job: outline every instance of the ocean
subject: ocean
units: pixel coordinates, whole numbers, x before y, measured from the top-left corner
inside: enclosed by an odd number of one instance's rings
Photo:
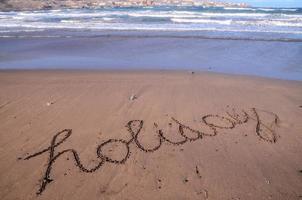
[[[96,9],[72,9],[0,12],[0,69],[49,69],[72,69],[163,69],[192,70],[252,75],[293,80],[302,80],[302,8],[234,8],[212,7],[163,7],[100,8]]]
[[[146,7],[112,8],[86,9],[72,9],[52,10],[9,12],[0,12],[0,36],[3,37],[29,35],[28,32],[33,36],[42,36],[57,37],[61,36],[69,37],[89,34],[93,36],[108,31],[120,32],[125,31],[140,31],[144,32],[153,31],[157,31],[157,34],[164,34],[182,36],[212,37],[241,39],[290,40],[302,40],[302,8],[235,8],[213,7],[162,7]],[[38,34],[47,30],[47,34]]]

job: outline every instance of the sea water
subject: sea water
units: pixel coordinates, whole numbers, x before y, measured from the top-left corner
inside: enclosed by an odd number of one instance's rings
[[[9,12],[0,12],[0,36],[21,36],[28,32],[40,32],[48,30],[57,31],[52,34],[48,32],[48,36],[73,36],[78,34],[83,31],[92,35],[102,34],[102,31],[158,31],[158,34],[178,35],[182,35],[229,38],[274,39],[289,40],[293,39],[302,40],[302,8],[241,8],[207,7],[127,7],[125,8],[110,8],[88,9],[72,9],[52,10]],[[34,36],[39,36],[39,33],[35,33]]]
[[[177,69],[210,71],[237,74],[244,74],[298,80],[302,80],[302,8],[251,8],[197,7],[162,7],[136,7],[114,8],[49,10],[0,12],[0,69],[23,68],[67,68],[152,69]]]

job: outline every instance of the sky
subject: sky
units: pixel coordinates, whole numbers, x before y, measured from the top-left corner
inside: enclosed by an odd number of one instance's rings
[[[242,2],[247,3],[252,6],[265,7],[301,7],[302,9],[302,0],[222,0],[220,1],[233,2],[237,2],[235,3]]]

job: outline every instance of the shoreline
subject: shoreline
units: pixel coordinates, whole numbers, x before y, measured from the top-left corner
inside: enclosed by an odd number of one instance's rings
[[[28,68],[26,69],[0,69],[0,73],[7,74],[17,73],[32,74],[79,74],[88,75],[92,73],[96,73],[100,75],[103,74],[121,74],[119,75],[139,74],[143,75],[144,74],[150,75],[167,74],[182,75],[195,76],[193,75],[202,76],[212,76],[229,78],[238,79],[246,79],[264,81],[291,83],[295,83],[300,84],[302,80],[294,80],[271,77],[262,76],[245,74],[235,74],[222,72],[202,71],[186,69],[108,69],[100,69],[92,68],[88,69],[70,68],[66,69],[54,68],[38,69],[40,68]]]
[[[0,38],[6,39],[29,39],[34,38],[41,39],[46,38],[44,39],[51,38],[80,38],[78,39],[85,38],[109,38],[114,37],[127,39],[128,38],[159,38],[186,39],[209,40],[228,40],[232,41],[261,42],[271,42],[298,43],[302,42],[302,39],[296,38],[264,38],[258,37],[252,38],[239,36],[235,37],[211,36],[203,36],[201,32],[212,32],[207,30],[203,31],[178,31],[183,33],[179,35],[175,34],[177,31],[159,31],[161,30],[151,32],[147,30],[138,30],[140,31],[132,30],[107,30],[103,31],[96,31],[96,34],[91,36],[87,35],[51,35],[53,34],[47,35],[43,35],[38,35],[30,34],[20,35],[20,33],[8,35],[0,35]],[[65,33],[69,33],[65,29]],[[41,34],[40,32],[37,33]],[[168,34],[171,33],[171,35]],[[224,31],[227,32],[229,31]]]

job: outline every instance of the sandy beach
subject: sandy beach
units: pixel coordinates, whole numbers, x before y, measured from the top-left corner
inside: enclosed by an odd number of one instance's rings
[[[291,81],[244,76],[218,74],[205,72],[192,74],[186,71],[54,71],[12,71],[0,71],[0,196],[2,200],[31,199],[92,199],[207,199],[211,200],[302,199],[302,85],[301,81]]]

